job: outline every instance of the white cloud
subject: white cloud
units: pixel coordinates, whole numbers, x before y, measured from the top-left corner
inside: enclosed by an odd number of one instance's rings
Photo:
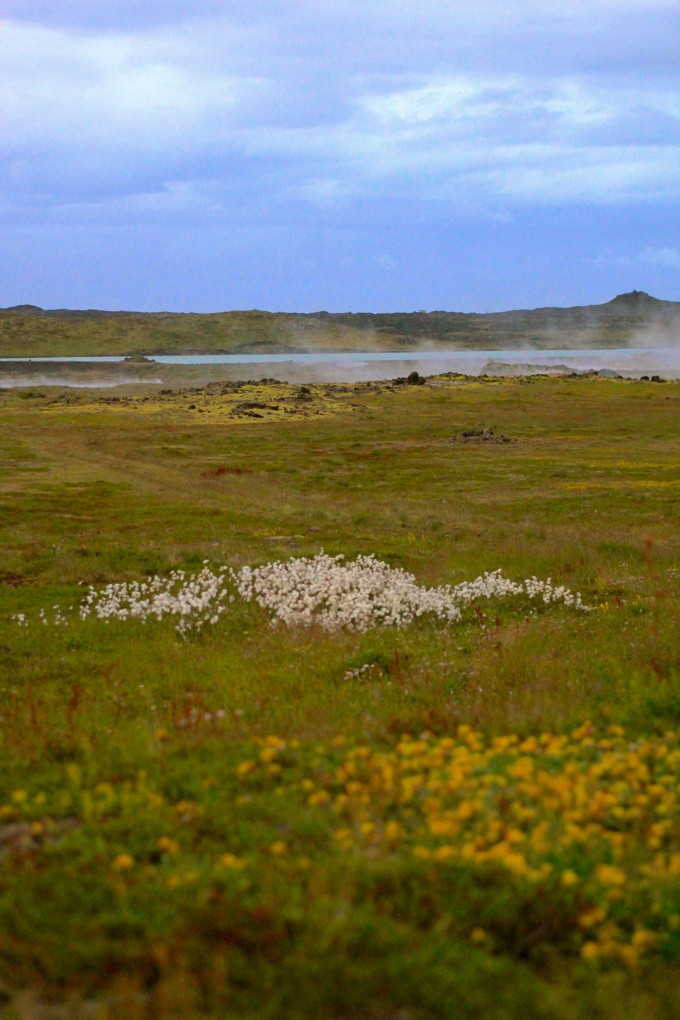
[[[653,116],[655,97],[653,91],[617,92],[574,79],[545,81],[526,78],[475,78],[458,75],[449,79],[440,77],[411,88],[358,96],[353,112],[344,122],[289,132],[283,127],[271,132],[247,133],[243,146],[261,155],[296,154],[333,168],[332,194],[405,195],[466,205],[477,199],[499,198],[518,203],[617,202],[678,195],[680,191],[680,136],[677,144],[602,144],[597,137],[598,126],[621,123],[636,104],[647,105],[647,119]],[[300,194],[318,194],[317,184],[301,183]]]
[[[10,201],[48,204],[107,200],[149,210],[229,208],[238,188],[245,203],[267,193],[269,203],[301,201],[316,209],[343,209],[362,197],[425,200],[465,209],[481,205],[646,200],[678,195],[680,175],[680,87],[618,72],[584,74],[533,67],[533,49],[522,69],[493,68],[494,51],[476,40],[478,52],[489,51],[485,71],[455,67],[454,48],[436,73],[423,69],[417,46],[405,64],[387,55],[398,28],[408,42],[408,24],[419,25],[437,47],[456,20],[469,48],[476,19],[490,19],[496,33],[505,20],[515,28],[555,34],[554,19],[583,24],[584,10],[615,11],[614,0],[570,1],[556,8],[540,0],[516,8],[498,0],[470,9],[469,5],[352,0],[321,5],[312,0],[272,1],[256,11],[235,4],[231,18],[187,21],[181,30],[161,26],[133,32],[47,28],[17,21],[4,24],[5,56],[0,85],[7,98],[4,109],[4,182]],[[329,30],[356,15],[352,39]],[[654,139],[643,145],[638,137],[640,122],[657,127]],[[369,39],[359,26],[379,22],[383,12],[385,30]],[[620,0],[619,14],[643,9],[635,0]],[[375,62],[365,60],[369,44],[377,46]],[[317,40],[313,33],[322,21],[328,31]],[[540,11],[552,28],[534,24]],[[661,12],[673,9],[660,0],[652,8]],[[286,23],[297,31],[280,33]],[[677,139],[669,135],[677,120]]]
[[[517,200],[537,203],[560,204],[571,202],[592,202],[600,204],[614,204],[634,199],[647,199],[654,194],[670,196],[680,194],[680,180],[677,173],[680,162],[680,147],[666,150],[656,148],[652,154],[646,149],[585,147],[581,148],[555,147],[551,158],[534,160],[528,159],[492,172],[492,176],[501,192]]]
[[[358,109],[367,116],[385,125],[427,125],[438,121],[485,117],[495,114],[502,102],[501,95],[515,93],[519,86],[519,80],[478,80],[461,75],[436,79],[414,88],[382,94],[369,95],[359,100]]]
[[[350,199],[354,197],[356,193],[350,181],[331,177],[321,177],[306,180],[294,190],[293,194],[301,195],[311,203],[320,207],[335,208],[346,206]]]
[[[599,256],[593,261],[613,265],[624,265],[628,266],[643,265],[659,266],[665,268],[680,269],[680,249],[670,246],[664,247],[646,247],[632,254],[616,255],[612,254]]]
[[[680,250],[672,247],[664,247],[662,248],[647,248],[641,254],[640,261],[650,264],[676,269],[680,269]]]
[[[225,123],[238,123],[267,93],[267,84],[261,76],[232,74],[202,62],[190,39],[182,42],[162,34],[130,36],[119,34],[82,35],[9,22],[3,26],[4,61],[0,76],[0,85],[6,97],[3,113],[5,144],[18,148],[36,143],[64,150],[82,144],[108,144],[124,150],[184,143],[211,128],[220,131]]]

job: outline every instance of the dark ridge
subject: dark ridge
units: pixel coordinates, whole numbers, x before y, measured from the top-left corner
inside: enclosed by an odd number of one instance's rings
[[[45,315],[45,310],[38,306],[30,304],[22,304],[0,309],[0,312],[11,314],[24,315],[33,315],[41,317]]]
[[[643,291],[634,290],[619,295],[602,304],[579,306],[549,306],[530,309],[514,309],[505,311],[484,313],[439,310],[399,311],[383,313],[365,312],[329,312],[322,310],[310,313],[272,312],[257,310],[210,313],[172,312],[163,311],[145,312],[124,310],[76,309],[45,309],[29,303],[0,308],[0,313],[58,318],[170,317],[191,315],[201,317],[212,315],[236,314],[257,317],[295,317],[331,321],[348,320],[355,328],[369,325],[374,328],[377,321],[384,320],[386,326],[396,326],[399,320],[419,321],[423,326],[437,319],[495,319],[508,316],[575,316],[582,314],[591,317],[599,317],[610,314],[645,313],[653,309],[680,311],[680,302],[669,301],[656,298]]]
[[[70,318],[87,319],[136,317],[141,315],[150,316],[155,315],[172,314],[170,313],[143,313],[132,311],[114,311],[91,309],[84,310],[62,309],[54,309],[44,311],[45,317],[60,318]]]
[[[76,309],[46,309],[30,304],[24,304],[4,308],[0,308],[0,313],[16,315],[29,315],[46,318],[89,319],[99,319],[143,316],[148,317],[168,315],[181,315],[186,313],[152,312],[148,313],[122,310],[118,311],[91,309],[80,310]]]

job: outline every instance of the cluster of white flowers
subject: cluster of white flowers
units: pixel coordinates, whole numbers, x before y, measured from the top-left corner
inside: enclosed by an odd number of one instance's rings
[[[370,679],[372,676],[381,672],[378,664],[374,662],[366,663],[359,667],[346,671],[344,675],[344,680],[363,680]]]
[[[234,596],[228,578],[228,568],[224,566],[214,573],[205,560],[201,571],[188,577],[184,570],[173,571],[166,577],[154,576],[143,582],[112,583],[99,590],[90,585],[79,611],[80,618],[84,620],[91,616],[104,621],[136,619],[145,622],[170,617],[179,618],[175,628],[182,636],[192,630],[199,630],[206,624],[216,625]]]
[[[308,626],[315,624],[328,631],[344,629],[363,632],[374,626],[392,626],[403,627],[425,613],[433,613],[440,619],[453,623],[461,618],[459,609],[446,598],[444,589],[437,588],[427,589],[417,586],[414,576],[399,568],[393,568],[371,556],[359,556],[354,562],[346,562],[343,556],[332,557],[322,552],[313,558],[293,558],[284,563],[278,561],[255,569],[246,567],[234,575],[239,594],[247,601],[254,600],[271,613],[273,622],[280,622],[288,626]]]
[[[208,624],[215,626],[235,597],[234,591],[247,602],[254,602],[269,613],[273,624],[300,627],[316,625],[328,632],[346,630],[362,633],[377,625],[402,627],[427,614],[444,623],[460,622],[464,608],[484,600],[523,596],[548,604],[558,602],[585,611],[580,594],[534,577],[518,583],[503,577],[500,569],[456,586],[447,585],[429,588],[418,585],[413,575],[400,568],[394,568],[368,554],[348,563],[342,555],[331,557],[322,551],[313,558],[292,558],[285,562],[278,561],[255,568],[247,566],[235,571],[222,565],[215,573],[205,560],[202,569],[192,576],[178,569],[165,577],[154,576],[144,581],[112,583],[100,589],[90,586],[79,610],[80,619],[160,621],[167,617],[175,618],[177,632],[183,636]],[[68,625],[68,620],[57,605],[53,607],[54,625]],[[29,625],[25,614],[16,614],[14,620],[21,626]],[[44,609],[38,616],[43,625],[48,622]]]
[[[322,552],[313,558],[293,558],[285,562],[278,561],[255,569],[245,567],[233,575],[239,594],[247,601],[253,600],[271,613],[273,622],[280,622],[288,626],[308,626],[315,624],[328,631],[344,629],[363,632],[374,626],[406,626],[418,617],[430,614],[442,622],[449,623],[460,621],[463,608],[482,599],[524,595],[548,603],[561,601],[578,609],[584,609],[580,594],[552,585],[551,580],[541,581],[533,577],[519,584],[503,577],[500,569],[454,587],[449,585],[430,588],[419,586],[413,575],[400,568],[393,568],[372,556],[359,556],[354,562],[346,562],[343,556],[332,557]]]
[[[486,573],[471,582],[464,582],[455,587],[446,589],[459,607],[478,602],[481,598],[489,599],[525,595],[532,600],[540,600],[547,604],[561,601],[566,605],[584,611],[588,610],[582,601],[580,593],[574,593],[563,586],[554,586],[551,577],[544,581],[533,576],[520,583],[515,582],[502,576],[501,569]]]
[[[226,710],[220,709],[214,712],[207,711],[197,706],[192,706],[186,713],[186,714],[175,721],[176,727],[180,729],[189,729],[203,723],[209,724],[226,718]]]
[[[38,613],[38,620],[42,625],[46,626],[50,625],[55,626],[69,626],[69,621],[59,604],[52,607],[52,617],[50,618],[46,609],[41,608]],[[29,627],[29,619],[27,614],[20,612],[10,617],[19,627]],[[73,611],[73,606],[69,608]]]

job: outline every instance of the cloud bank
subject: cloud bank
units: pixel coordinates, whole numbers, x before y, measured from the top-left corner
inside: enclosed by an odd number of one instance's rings
[[[15,229],[131,225],[291,229],[376,230],[368,245],[374,271],[394,271],[400,260],[384,235],[405,225],[435,233],[445,224],[500,224],[564,213],[566,224],[585,209],[596,216],[637,215],[642,208],[672,209],[680,193],[680,83],[676,49],[680,12],[671,0],[568,0],[557,7],[543,0],[529,0],[518,8],[495,0],[470,11],[468,4],[393,0],[268,0],[260,4],[213,2],[159,2],[6,0],[0,87],[6,97],[0,153],[1,215]],[[674,250],[674,237],[639,240],[639,250]],[[646,263],[668,272],[678,268],[672,257]]]

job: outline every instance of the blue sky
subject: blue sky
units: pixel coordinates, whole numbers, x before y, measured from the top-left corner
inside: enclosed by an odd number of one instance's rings
[[[3,0],[0,28],[0,90],[4,97],[0,141],[0,305],[30,302],[46,306],[210,311],[253,307],[287,311],[447,309],[469,311],[596,303],[633,288],[680,301],[680,7],[676,0],[483,0],[233,0]]]

